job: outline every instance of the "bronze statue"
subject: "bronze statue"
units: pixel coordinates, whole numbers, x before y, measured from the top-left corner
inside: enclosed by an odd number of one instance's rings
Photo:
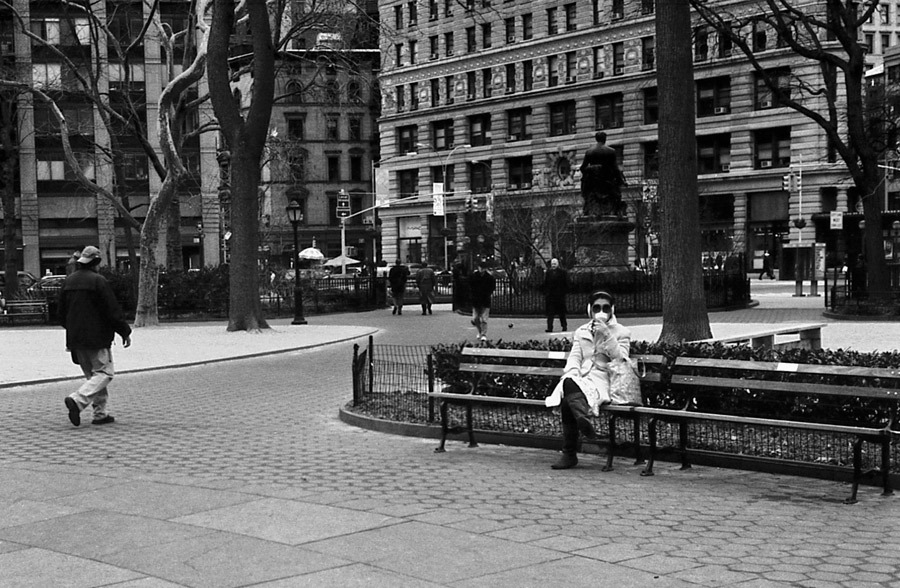
[[[583,215],[592,217],[613,216],[624,217],[627,209],[622,201],[621,187],[626,185],[624,176],[618,166],[616,154],[614,149],[606,145],[606,133],[601,131],[595,134],[597,144],[587,150],[580,168],[582,173],[581,184],[581,191],[584,202]]]

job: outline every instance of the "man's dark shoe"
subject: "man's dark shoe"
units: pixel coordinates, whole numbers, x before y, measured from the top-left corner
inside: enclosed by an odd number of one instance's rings
[[[577,457],[572,455],[567,455],[563,454],[557,462],[551,465],[551,468],[555,470],[568,469],[575,467],[577,465],[578,461]]]
[[[554,331],[551,329],[546,329],[545,332],[550,333]]]
[[[97,419],[92,420],[92,425],[100,425],[109,424],[115,422],[114,416],[108,415],[107,416]]]
[[[585,438],[590,439],[596,439],[596,432],[589,418],[585,417],[580,417],[577,419],[578,429]]]
[[[65,404],[69,412],[68,416],[71,423],[75,426],[80,426],[81,421],[80,416],[81,409],[76,401],[70,397],[65,398]]]

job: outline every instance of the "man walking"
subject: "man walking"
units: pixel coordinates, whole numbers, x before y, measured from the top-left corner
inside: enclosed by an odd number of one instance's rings
[[[432,305],[434,301],[434,290],[436,283],[436,276],[434,270],[428,266],[424,266],[417,271],[415,279],[419,294],[420,301],[422,308],[422,315],[432,315]]]
[[[483,343],[487,341],[486,334],[492,295],[496,286],[496,281],[493,275],[486,270],[483,259],[477,259],[476,264],[476,270],[469,279],[469,290],[472,307],[473,317],[471,323],[477,328],[479,340]]]
[[[550,269],[545,273],[543,285],[543,290],[545,298],[545,309],[547,324],[546,332],[553,332],[553,327],[554,317],[559,316],[560,323],[563,331],[567,331],[566,300],[566,296],[568,292],[568,277],[566,271],[559,267],[559,259],[553,258],[550,263]]]
[[[65,281],[59,297],[59,315],[61,323],[66,330],[66,347],[71,352],[72,360],[82,368],[86,381],[80,388],[65,399],[65,404],[69,412],[69,419],[73,425],[80,426],[80,412],[93,404],[93,425],[111,424],[116,419],[109,414],[107,406],[108,394],[107,386],[114,376],[114,368],[111,347],[116,333],[120,334],[124,348],[131,345],[131,328],[124,319],[122,311],[106,279],[97,272],[101,259],[101,252],[95,247],[89,246],[84,248],[77,260],[77,268]]]
[[[398,257],[394,266],[389,270],[388,277],[389,284],[394,307],[392,314],[397,315],[402,315],[402,308],[404,300],[407,280],[410,274],[409,268],[402,264]]]

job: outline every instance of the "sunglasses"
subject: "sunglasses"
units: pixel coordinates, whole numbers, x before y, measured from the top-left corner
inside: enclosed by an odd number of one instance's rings
[[[611,314],[612,308],[611,304],[595,304],[591,306],[592,313],[605,312],[603,313]]]

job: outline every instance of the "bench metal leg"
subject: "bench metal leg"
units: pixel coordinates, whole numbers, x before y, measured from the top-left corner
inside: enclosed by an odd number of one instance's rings
[[[439,447],[435,449],[435,453],[440,453],[445,452],[445,444],[448,431],[448,410],[446,401],[442,400],[440,403],[439,413],[440,411],[442,434]]]
[[[611,414],[608,421],[609,437],[606,466],[602,467],[601,471],[606,472],[613,470],[614,453],[616,445],[615,433],[616,415]]]
[[[650,447],[649,450],[649,457],[646,465],[640,476],[654,476],[653,468],[657,443],[657,426],[658,418],[653,417],[648,420],[648,430]]]
[[[636,415],[632,415],[634,430],[633,428],[634,436],[633,436],[635,447],[635,455],[636,457],[634,465],[643,465],[645,462],[641,455],[640,432],[640,416]]]
[[[473,419],[472,414],[473,408],[471,404],[467,404],[466,409],[467,428],[469,440],[469,447],[478,447],[474,437],[473,423]]]
[[[860,480],[862,476],[861,465],[861,447],[863,440],[862,438],[858,438],[853,445],[853,463],[854,469],[851,496],[843,501],[846,504],[853,504],[857,503],[857,494]]]
[[[893,495],[893,491],[890,480],[890,459],[891,437],[892,436],[888,435],[882,439],[882,459],[881,468],[883,488],[883,496]]]
[[[680,448],[682,460],[681,470],[691,469],[691,465],[688,458],[688,426],[686,422],[680,422],[679,425]]]

